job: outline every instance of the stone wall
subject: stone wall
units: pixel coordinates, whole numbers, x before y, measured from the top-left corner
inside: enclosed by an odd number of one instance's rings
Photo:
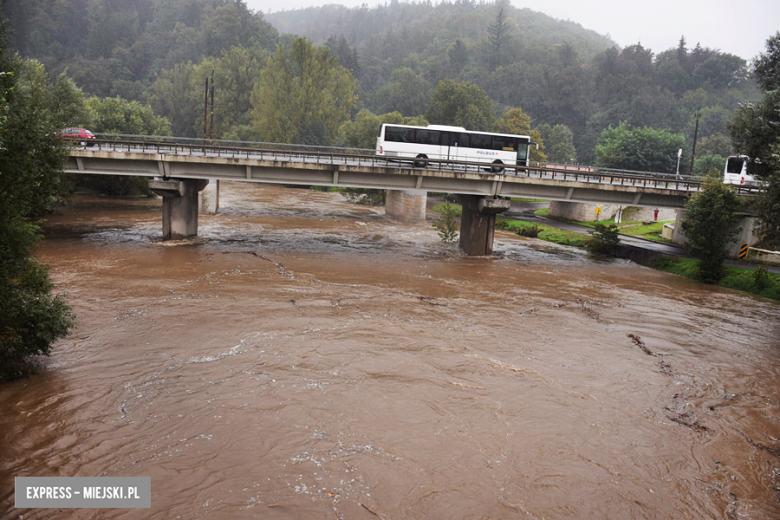
[[[619,205],[605,204],[601,204],[601,213],[597,215],[595,210],[597,204],[589,204],[560,201],[550,201],[549,214],[552,216],[580,222],[586,222],[603,221],[612,219],[620,207]],[[648,207],[627,207],[623,206],[623,212],[622,221],[654,221],[654,208]],[[665,208],[659,208],[658,221],[673,220],[676,218],[676,210]]]

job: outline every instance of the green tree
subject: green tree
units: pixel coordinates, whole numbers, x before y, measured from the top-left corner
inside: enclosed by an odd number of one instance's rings
[[[238,10],[235,4],[228,4],[216,8],[211,16],[206,19],[202,24],[201,29],[206,46],[207,55],[212,56],[219,55],[221,51],[229,49],[240,44],[242,28]]]
[[[611,127],[603,131],[596,148],[596,165],[600,167],[652,172],[675,173],[676,169],[678,149],[684,149],[685,139],[683,135],[672,133],[666,130],[656,130],[648,127],[638,128],[622,122],[618,127]]]
[[[722,176],[725,168],[726,158],[720,155],[712,154],[703,154],[697,156],[694,161],[693,174],[697,176],[711,176],[715,177]]]
[[[492,101],[482,89],[469,82],[457,83],[450,79],[441,81],[433,95],[430,105],[424,116],[430,123],[446,125],[461,126],[469,130],[486,131],[491,129],[495,121]]]
[[[171,125],[165,118],[156,116],[148,105],[145,106],[136,101],[129,101],[119,98],[112,98],[100,99],[96,97],[88,98],[86,103],[93,115],[93,131],[101,133],[135,135],[148,135],[167,136],[171,134]],[[148,187],[148,178],[137,176],[126,176],[84,175],[79,178],[80,185],[107,195],[120,197],[131,196],[154,196]]]
[[[203,99],[205,91],[205,83],[204,78],[208,77],[213,73],[215,92],[214,109],[215,107],[214,137],[221,139],[228,133],[233,126],[246,126],[251,124],[251,111],[247,110],[251,103],[251,95],[255,87],[260,81],[260,75],[269,54],[265,51],[260,52],[240,47],[233,47],[228,50],[223,50],[220,57],[216,59],[208,58],[195,67],[194,80],[201,82],[200,111],[194,123],[196,134],[201,133],[203,128]]]
[[[577,163],[577,155],[573,140],[573,132],[565,125],[559,124],[552,127],[546,123],[539,126],[538,130],[544,142],[546,154],[549,162],[560,164],[573,164]]]
[[[491,71],[500,66],[502,61],[502,48],[505,49],[511,37],[509,22],[502,6],[497,14],[495,23],[488,27],[489,41],[491,49]]]
[[[414,117],[404,117],[398,112],[393,112],[381,115],[375,115],[366,109],[359,111],[354,121],[348,121],[342,124],[339,130],[339,136],[342,144],[350,147],[364,149],[375,149],[376,145],[376,141],[380,128],[383,123],[394,124],[400,124],[416,126],[428,126],[428,122],[422,116]]]
[[[771,163],[772,149],[780,139],[780,90],[775,90],[767,93],[762,100],[756,103],[747,103],[740,106],[735,112],[733,118],[729,121],[728,126],[734,150],[741,154],[747,155],[753,159],[759,159],[752,166],[754,172],[763,178],[771,173]]]
[[[752,171],[763,179],[765,187],[755,203],[756,215],[756,231],[768,247],[780,248],[780,89],[780,31],[766,41],[767,52],[761,54],[755,62],[757,76],[760,84],[767,91],[760,102],[743,104],[735,111],[735,115],[728,124],[734,150],[753,159],[751,166]]]
[[[5,47],[4,26],[0,38],[0,144],[0,381],[15,379],[35,369],[34,356],[49,355],[53,341],[65,336],[75,323],[71,309],[62,296],[52,294],[53,286],[46,268],[33,257],[33,248],[40,238],[39,229],[33,222],[48,209],[54,197],[60,193],[60,174],[66,151],[58,135],[59,123],[48,108],[44,89],[23,77],[21,63],[18,57],[9,55]]]
[[[67,77],[65,71],[58,77],[51,96],[49,107],[52,112],[56,115],[57,119],[62,127],[73,126],[92,127],[92,115],[86,103],[86,99],[83,92],[75,83],[71,78]]]
[[[767,184],[765,189],[754,203],[756,215],[756,221],[755,230],[766,247],[775,250],[780,250],[780,165],[777,164],[777,157],[780,156],[780,145],[774,148],[776,154],[774,157],[775,165],[772,172],[765,179]]]
[[[447,51],[449,61],[455,75],[459,74],[469,63],[469,57],[467,48],[462,39],[457,38],[454,44],[449,47]]]
[[[136,101],[128,101],[118,97],[101,99],[92,96],[85,102],[94,116],[93,131],[103,133],[142,135],[167,136],[171,134],[171,126],[168,120],[155,114],[149,105],[143,105]]]
[[[754,73],[759,83],[763,89],[768,92],[780,89],[780,30],[777,33],[769,38],[766,43],[767,52],[759,55],[754,61]]]
[[[252,93],[253,123],[256,132],[263,141],[324,145],[331,144],[336,138],[339,126],[347,119],[356,102],[355,81],[351,73],[339,65],[327,47],[315,47],[308,38],[295,38],[288,56],[285,46],[280,43],[274,56],[270,57],[261,75],[261,82]]]
[[[203,99],[205,88],[203,79],[196,76],[195,68],[191,62],[178,64],[171,69],[165,69],[158,73],[155,80],[146,92],[146,100],[155,113],[171,121],[172,135],[180,137],[197,137],[198,133],[194,130],[194,123],[203,118]]]
[[[729,187],[725,185],[719,179],[709,178],[704,183],[701,191],[691,196],[686,204],[686,216],[682,223],[682,230],[686,238],[685,248],[692,254],[699,258],[698,262],[700,279],[707,283],[716,283],[722,276],[723,261],[728,257],[729,244],[735,241],[735,237],[742,229],[734,227],[739,219],[738,211],[743,205],[742,199]]]
[[[531,129],[531,120],[530,116],[524,113],[521,108],[517,107],[509,110],[496,120],[494,127],[495,132],[529,136],[536,145],[531,146],[530,160],[538,162],[546,162],[548,158],[545,152],[545,145],[542,137],[538,130]]]
[[[428,105],[431,97],[432,85],[420,75],[407,67],[401,67],[393,71],[389,82],[384,85],[377,93],[377,101],[382,104],[381,111],[387,113],[396,111],[407,117],[416,116],[423,113]]]

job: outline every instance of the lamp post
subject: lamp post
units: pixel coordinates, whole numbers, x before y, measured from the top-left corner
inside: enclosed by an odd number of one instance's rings
[[[682,149],[679,149],[678,152],[678,157],[676,174],[676,178],[679,179],[680,178],[679,171],[680,160],[682,155]]]

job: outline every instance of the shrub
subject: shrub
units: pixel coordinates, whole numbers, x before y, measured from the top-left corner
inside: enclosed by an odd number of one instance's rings
[[[446,203],[437,207],[437,211],[441,214],[441,221],[436,221],[433,225],[437,230],[442,241],[446,243],[454,243],[458,238],[458,224],[456,219],[458,214],[459,207],[452,206],[448,201]]]
[[[539,234],[542,230],[537,224],[533,224],[529,226],[524,226],[520,228],[517,232],[517,234],[523,236],[533,238],[537,238]]]
[[[342,191],[342,195],[351,202],[359,204],[372,205],[381,205],[385,204],[386,198],[386,190],[378,189],[346,188]]]
[[[686,237],[686,249],[699,259],[700,279],[706,283],[716,283],[723,275],[723,264],[728,255],[728,247],[742,229],[734,227],[740,218],[737,212],[742,206],[742,200],[735,191],[717,179],[706,179],[702,191],[692,195],[686,204],[686,217],[682,224],[682,229]]]
[[[602,224],[596,224],[590,235],[585,241],[585,247],[588,251],[600,253],[610,253],[614,251],[619,242],[618,227],[613,224],[606,225]]]

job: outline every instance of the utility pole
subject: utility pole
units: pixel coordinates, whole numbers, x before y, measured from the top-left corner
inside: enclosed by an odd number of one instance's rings
[[[214,114],[214,70],[212,70],[211,79],[207,75],[205,82],[204,113],[203,136],[203,143],[206,144],[207,130],[208,128],[208,135],[210,143],[213,138]],[[209,109],[210,111],[210,128],[208,124],[209,116]],[[210,97],[210,103],[209,100],[209,95]]]
[[[697,110],[696,115],[696,120],[694,136],[693,142],[692,153],[689,175],[692,176],[693,172],[695,155],[697,136],[698,130],[698,125],[700,113],[700,110]]]
[[[205,146],[206,142],[207,123],[208,103],[209,83],[209,79],[207,75],[205,82],[205,88],[204,111],[203,135],[203,143]]]
[[[210,145],[213,138],[214,114],[214,89],[215,91],[214,82],[214,70],[212,70],[211,81],[211,112],[210,133],[209,137],[210,141]]]

